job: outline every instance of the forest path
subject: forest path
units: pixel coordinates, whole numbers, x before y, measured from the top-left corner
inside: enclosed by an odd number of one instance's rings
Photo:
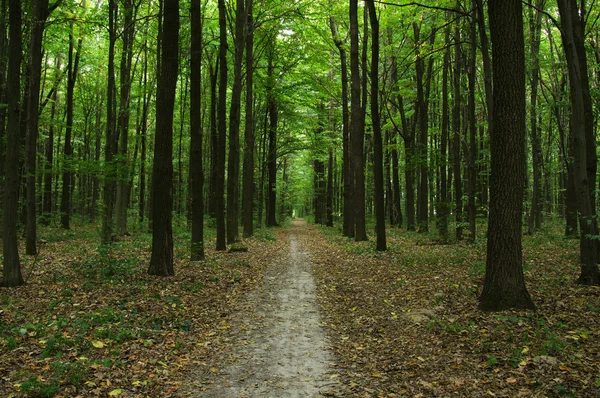
[[[316,297],[316,290],[307,238],[315,231],[302,219],[292,221],[292,227],[281,234],[289,242],[289,253],[276,262],[268,269],[262,286],[248,296],[242,310],[232,315],[231,350],[223,359],[226,363],[221,365],[218,373],[198,396],[207,397],[306,397],[332,396],[337,383],[329,377],[334,356],[328,351]]]

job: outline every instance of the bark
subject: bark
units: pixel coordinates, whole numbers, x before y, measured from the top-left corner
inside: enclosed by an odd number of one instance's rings
[[[561,33],[569,76],[571,108],[571,143],[573,150],[573,161],[572,165],[576,197],[579,214],[580,236],[580,257],[581,271],[578,282],[587,285],[600,285],[600,274],[597,263],[597,239],[598,231],[595,217],[592,191],[595,186],[595,175],[591,179],[589,173],[589,146],[595,147],[592,142],[588,142],[586,119],[586,113],[583,75],[586,71],[581,64],[576,41],[578,13],[577,7],[573,0],[558,0],[559,12],[561,16]]]
[[[488,8],[493,55],[493,95],[495,120],[494,128],[491,132],[491,178],[490,191],[491,195],[488,234],[486,271],[483,289],[479,303],[479,309],[494,311],[512,308],[535,309],[525,285],[523,272],[521,220],[523,205],[525,166],[525,66],[522,7],[520,0],[490,0]]]
[[[253,101],[254,49],[254,32],[253,9],[253,0],[246,0],[247,35],[246,40],[246,85],[245,124],[244,139],[245,141],[244,154],[242,192],[242,213],[243,237],[246,238],[252,236],[254,228],[253,224],[254,202],[254,147],[255,143],[254,126]]]
[[[439,228],[440,240],[445,244],[448,240],[448,220],[450,212],[449,194],[447,173],[448,161],[448,141],[449,119],[448,82],[448,78],[450,66],[450,26],[445,28],[445,42],[447,45],[443,60],[442,83],[442,111],[441,132],[440,155],[440,207]]]
[[[156,128],[152,183],[153,196],[152,209],[153,216],[152,251],[148,273],[152,275],[165,276],[174,275],[173,260],[172,218],[173,200],[173,166],[172,162],[173,142],[173,116],[178,73],[179,11],[179,2],[175,0],[163,0],[163,23],[161,57],[161,67],[158,79],[156,99]]]
[[[476,164],[478,148],[476,141],[477,130],[476,123],[475,107],[476,73],[476,59],[477,41],[476,28],[475,24],[470,24],[469,33],[471,43],[468,68],[468,85],[469,89],[468,100],[468,123],[469,135],[467,175],[468,177],[468,202],[467,207],[468,211],[469,231],[469,239],[473,244],[476,239],[476,191],[477,179]]]
[[[113,217],[116,177],[115,169],[113,159],[117,149],[116,133],[115,96],[115,68],[114,61],[116,37],[116,29],[115,25],[116,13],[116,5],[115,0],[109,0],[109,40],[108,63],[107,102],[106,134],[105,155],[105,165],[104,206],[101,237],[101,244],[106,245],[111,243],[114,237],[113,224]]]
[[[387,248],[386,241],[384,195],[383,168],[383,151],[379,102],[379,23],[374,2],[374,0],[368,0],[367,5],[369,10],[369,14],[371,27],[372,50],[371,55],[371,114],[373,133],[374,159],[374,188],[376,228],[376,251],[385,251]]]
[[[462,225],[463,219],[462,190],[461,155],[460,146],[461,148],[461,92],[460,81],[461,59],[461,49],[460,44],[461,40],[460,33],[460,19],[457,18],[454,29],[454,39],[455,43],[454,48],[455,52],[454,67],[454,100],[452,116],[453,140],[452,138],[453,153],[452,151],[454,181],[456,230],[455,231],[457,241],[462,239],[463,229]],[[456,9],[460,11],[460,0],[457,0]]]
[[[226,105],[227,83],[227,44],[226,13],[224,0],[219,0],[218,4],[219,10],[219,27],[220,31],[219,62],[220,69],[219,94],[217,114],[218,137],[217,137],[215,167],[216,173],[215,188],[215,212],[217,232],[216,250],[222,251],[226,249],[225,210],[224,202],[225,172],[226,154],[225,150],[226,138]]]
[[[61,199],[61,226],[65,229],[70,229],[70,225],[72,198],[72,181],[73,177],[72,170],[73,155],[72,136],[74,112],[74,90],[77,78],[80,55],[81,51],[82,39],[78,39],[77,49],[74,48],[73,25],[71,25],[71,31],[69,37],[69,53],[67,85],[67,109],[63,156],[62,194]],[[76,51],[75,55],[72,53]]]
[[[245,31],[246,20],[244,0],[236,0],[236,17],[234,43],[234,74],[229,122],[229,142],[228,165],[227,190],[227,243],[233,243],[239,241],[239,228],[238,224],[239,214],[239,184],[240,150],[239,135],[240,125],[242,82],[242,68],[244,51]]]
[[[350,30],[351,48],[350,53],[351,75],[351,107],[350,136],[353,161],[354,183],[354,201],[353,205],[355,214],[355,241],[363,241],[367,240],[365,224],[365,186],[364,181],[365,177],[364,168],[364,125],[363,112],[361,108],[361,79],[359,67],[359,48],[358,25],[358,7],[357,0],[350,0]]]
[[[191,261],[204,260],[204,211],[203,188],[204,181],[203,174],[203,153],[202,149],[203,137],[201,118],[201,77],[202,43],[201,0],[192,0],[190,9],[191,25],[190,70],[190,141],[190,171],[191,205],[191,242],[190,257]]]
[[[119,145],[118,152],[119,156],[117,168],[118,180],[116,190],[115,217],[115,226],[117,235],[122,236],[127,235],[127,208],[129,200],[129,191],[130,189],[128,177],[129,166],[128,163],[128,137],[130,114],[130,101],[132,82],[133,79],[132,72],[133,45],[135,30],[134,8],[131,0],[125,0],[123,6],[123,30],[121,34],[122,40],[122,50],[120,68],[120,95],[117,134],[119,138]]]
[[[277,138],[278,116],[278,108],[275,96],[275,67],[273,61],[275,48],[271,47],[268,59],[267,107],[269,123],[268,128],[268,141],[267,164],[268,174],[267,201],[267,209],[266,226],[269,227],[277,226],[276,215],[276,204],[277,192],[276,179],[277,165],[276,161],[277,157]]]
[[[540,140],[540,136],[541,132],[538,126],[537,97],[538,91],[540,67],[539,62],[540,41],[541,31],[541,12],[534,12],[531,7],[529,10],[529,35],[531,50],[531,60],[532,66],[530,82],[530,96],[531,100],[530,123],[531,144],[532,148],[533,188],[531,209],[528,220],[528,234],[532,234],[541,228],[542,208],[541,186],[542,182],[542,150]],[[543,11],[545,0],[536,0],[535,7]]]
[[[41,81],[42,41],[45,23],[48,16],[48,0],[40,0],[33,3],[33,18],[29,48],[28,71],[30,77],[29,94],[30,101],[28,103],[27,115],[26,150],[25,154],[27,194],[26,201],[27,224],[26,225],[26,254],[31,255],[37,254],[37,247],[36,243],[37,237],[36,180],[35,182],[36,172],[38,128],[39,114],[38,116],[39,96]]]
[[[6,90],[8,123],[7,128],[5,166],[4,201],[3,206],[4,215],[3,224],[3,261],[3,287],[13,287],[23,285],[24,281],[22,276],[18,248],[17,223],[18,219],[19,161],[19,150],[21,137],[20,118],[21,109],[19,104],[20,92],[20,70],[22,55],[22,35],[21,2],[17,0],[9,0],[9,22],[8,75]]]
[[[330,26],[334,42],[338,50],[340,57],[341,80],[342,88],[342,134],[343,156],[342,174],[343,184],[343,235],[349,237],[354,237],[354,215],[353,206],[354,190],[353,163],[349,130],[348,80],[347,61],[347,55],[344,43],[339,36],[337,29],[337,24],[334,18],[330,16]]]

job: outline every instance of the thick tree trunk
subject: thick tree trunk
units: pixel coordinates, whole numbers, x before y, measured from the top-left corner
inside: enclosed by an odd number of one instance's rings
[[[275,50],[272,46],[270,49],[268,64],[267,103],[269,124],[268,125],[268,141],[267,164],[268,174],[267,203],[267,209],[266,226],[269,227],[277,226],[276,215],[277,181],[276,183],[277,171],[277,138],[278,116],[278,108],[275,96],[275,67],[273,63],[274,52]]]
[[[448,25],[445,30],[445,42],[447,45],[443,60],[442,83],[442,111],[441,132],[440,155],[440,204],[439,227],[440,241],[445,244],[448,240],[448,220],[450,212],[449,194],[447,173],[448,163],[448,141],[449,119],[448,80],[450,65],[450,28]]]
[[[153,197],[152,210],[153,216],[152,251],[148,273],[152,275],[165,276],[174,275],[173,260],[172,218],[173,200],[173,166],[172,162],[173,140],[173,116],[178,73],[179,11],[179,2],[175,0],[163,0],[163,36],[161,54],[161,67],[158,78],[156,102],[156,128],[152,183]]]
[[[9,48],[8,53],[9,57],[7,87],[6,91],[8,120],[7,133],[4,197],[3,244],[3,286],[8,287],[23,285],[24,281],[22,276],[18,248],[17,226],[18,212],[18,196],[19,180],[18,176],[20,135],[20,115],[21,111],[19,102],[20,94],[20,70],[22,55],[22,35],[21,4],[20,0],[9,0]]]
[[[521,0],[490,0],[488,9],[493,50],[493,90],[495,123],[491,136],[491,179],[490,192],[491,196],[488,233],[486,274],[479,304],[479,309],[492,311],[514,308],[534,309],[535,307],[526,289],[523,272],[521,216],[522,218],[525,169],[525,65],[522,9]]]
[[[578,282],[587,285],[600,285],[600,274],[597,263],[597,239],[598,231],[595,217],[592,191],[595,187],[595,174],[591,180],[589,173],[589,146],[595,147],[592,142],[588,142],[583,76],[587,69],[582,67],[578,51],[576,39],[578,26],[578,8],[573,0],[558,0],[559,12],[561,16],[561,34],[569,75],[571,107],[571,143],[573,150],[573,161],[572,165],[575,189],[579,214],[580,236],[580,255],[581,271]]]
[[[478,148],[476,141],[477,130],[475,110],[476,70],[477,72],[476,63],[477,39],[475,24],[471,24],[469,28],[469,34],[471,43],[470,48],[468,71],[468,85],[469,89],[468,98],[468,123],[469,135],[467,175],[468,177],[468,202],[467,207],[468,211],[469,231],[469,239],[473,244],[476,239],[476,193],[477,179],[476,164]]]
[[[202,149],[203,137],[201,118],[201,76],[202,42],[201,0],[192,0],[190,9],[191,27],[190,70],[190,85],[191,89],[190,98],[190,171],[191,205],[191,252],[190,257],[191,261],[204,260],[204,211],[203,188],[204,181],[203,172],[203,153]]]

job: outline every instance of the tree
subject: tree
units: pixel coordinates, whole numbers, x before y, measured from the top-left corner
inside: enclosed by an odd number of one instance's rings
[[[371,74],[371,114],[373,133],[374,157],[375,212],[376,220],[376,250],[383,251],[387,250],[386,242],[384,199],[383,168],[383,152],[379,103],[379,44],[379,23],[375,5],[373,0],[366,1],[369,10],[369,14],[371,27],[372,43]]]
[[[190,133],[191,137],[190,152],[191,218],[191,227],[192,231],[191,242],[191,261],[204,260],[204,211],[203,188],[204,183],[203,170],[203,160],[202,143],[203,137],[201,115],[201,71],[202,49],[202,28],[200,0],[192,0],[190,9],[191,25],[190,70]]]
[[[367,240],[365,221],[365,194],[364,151],[364,125],[363,112],[361,108],[361,79],[359,67],[359,46],[358,23],[358,0],[350,0],[350,38],[351,44],[350,53],[351,75],[351,109],[350,132],[353,162],[354,182],[355,241],[363,241]]]
[[[176,91],[178,70],[179,14],[179,2],[175,0],[163,0],[163,23],[161,57],[161,67],[157,83],[156,110],[156,128],[152,183],[153,198],[152,209],[153,216],[152,253],[148,273],[152,275],[166,276],[174,275],[173,262],[172,216],[173,202],[173,166],[172,162],[173,130],[173,115]]]
[[[225,210],[224,203],[225,170],[226,152],[225,144],[226,138],[226,104],[227,82],[227,26],[226,13],[224,0],[218,0],[219,16],[219,36],[220,40],[219,49],[219,74],[220,72],[217,114],[217,125],[218,131],[217,135],[216,150],[214,154],[215,182],[214,184],[215,196],[214,200],[217,231],[216,250],[226,250]]]
[[[36,183],[35,179],[36,173],[38,126],[39,119],[38,115],[39,97],[41,74],[42,52],[42,40],[46,20],[49,14],[48,0],[40,0],[33,3],[33,13],[31,35],[29,47],[28,66],[28,72],[30,81],[29,88],[30,92],[27,113],[26,149],[25,153],[26,157],[26,183],[27,187],[26,208],[27,208],[26,253],[34,256],[37,252],[37,240]]]
[[[233,243],[239,240],[239,231],[238,227],[239,211],[239,184],[240,150],[239,136],[240,124],[242,84],[242,68],[243,62],[246,18],[245,13],[245,4],[244,0],[236,0],[236,14],[234,48],[234,78],[232,90],[232,96],[230,108],[229,127],[229,145],[228,168],[227,191],[227,243]]]
[[[525,65],[522,6],[521,0],[490,0],[488,4],[492,50],[494,120],[494,128],[491,132],[491,166],[490,199],[486,270],[483,290],[479,300],[479,309],[493,311],[512,308],[535,309],[525,285],[522,260],[522,232],[521,221],[523,205],[525,166]]]
[[[254,32],[253,9],[253,0],[246,0],[247,35],[246,40],[246,86],[245,119],[245,128],[244,135],[245,145],[244,149],[242,193],[242,213],[243,237],[247,238],[253,234],[254,192],[254,147],[255,143],[254,126],[253,101],[254,51]]]
[[[593,154],[589,154],[589,147],[596,147],[590,140],[587,133],[585,89],[584,75],[587,71],[587,67],[582,66],[586,61],[581,59],[578,49],[576,39],[579,20],[579,10],[575,1],[571,0],[558,0],[559,11],[561,18],[561,33],[569,76],[571,108],[571,143],[573,155],[572,170],[579,214],[580,236],[580,257],[581,271],[578,282],[587,285],[600,285],[600,273],[597,263],[598,250],[597,245],[598,228],[594,210],[593,193],[595,182],[595,170],[592,178],[589,169],[589,158],[592,157],[595,165],[595,148]]]
[[[18,177],[19,161],[20,127],[20,115],[21,111],[19,102],[20,94],[20,70],[22,55],[22,33],[21,4],[20,0],[9,0],[9,58],[7,88],[7,102],[8,116],[5,175],[4,196],[4,204],[3,209],[4,213],[3,250],[4,263],[3,272],[3,286],[12,287],[23,285],[24,281],[22,277],[18,250],[17,229],[18,207],[18,193],[19,181]]]

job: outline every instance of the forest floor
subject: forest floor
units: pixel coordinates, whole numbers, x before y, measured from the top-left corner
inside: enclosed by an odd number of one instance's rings
[[[295,396],[378,397],[483,396],[600,397],[600,288],[577,286],[577,240],[565,239],[558,229],[549,228],[524,238],[524,263],[526,282],[538,311],[481,312],[476,309],[485,267],[484,228],[477,243],[437,244],[435,234],[418,234],[396,229],[388,229],[388,252],[375,253],[373,241],[356,243],[342,237],[339,230],[294,222],[290,227],[259,230],[255,237],[244,242],[249,252],[219,253],[208,248],[206,262],[188,262],[189,232],[175,233],[176,277],[160,278],[146,275],[152,236],[138,230],[111,248],[97,248],[97,231],[90,227],[69,231],[41,229],[44,245],[38,258],[22,257],[27,285],[14,289],[0,289],[0,397],[63,397],[178,397]]]

